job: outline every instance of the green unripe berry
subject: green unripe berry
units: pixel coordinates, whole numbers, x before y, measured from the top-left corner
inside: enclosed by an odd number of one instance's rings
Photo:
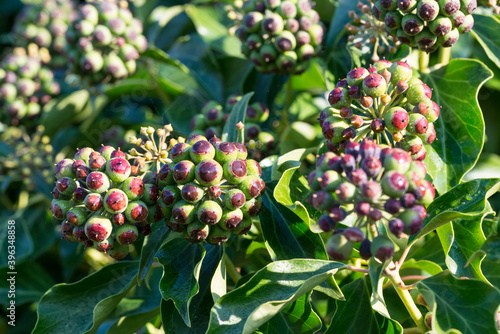
[[[244,217],[257,217],[260,212],[262,208],[263,204],[262,199],[261,197],[257,197],[246,201],[244,206],[241,209],[243,213]]]
[[[128,203],[128,198],[126,194],[122,190],[116,189],[110,189],[106,194],[104,198],[104,207],[109,213],[116,214],[124,212],[126,210]]]
[[[246,198],[249,199],[254,198],[260,195],[263,190],[265,189],[265,185],[264,181],[260,178],[256,176],[247,176],[239,185],[239,189],[244,193]]]
[[[297,43],[296,42],[295,36],[290,32],[286,30],[281,33],[275,37],[275,44],[274,44],[277,50],[281,52],[293,50],[295,49]]]
[[[191,204],[183,200],[182,200],[175,203],[172,210],[172,214],[171,219],[175,222],[184,225],[190,224],[196,217],[196,211],[194,205]]]
[[[141,178],[137,177],[130,177],[126,179],[125,179],[121,186],[121,188],[125,193],[127,196],[129,200],[134,200],[141,197],[144,194],[145,188],[144,184]]]
[[[374,73],[372,73],[363,80],[363,89],[365,93],[373,98],[375,98],[379,97],[387,91],[387,84],[385,79],[381,75]]]
[[[82,206],[76,206],[78,207],[73,207],[69,210],[68,211],[66,215],[66,219],[68,223],[74,226],[79,226],[83,225],[86,221],[87,219],[87,215],[88,211]]]
[[[135,225],[129,224],[126,224],[119,226],[116,231],[116,239],[120,245],[128,245],[133,243],[137,238],[139,233],[137,228]]]
[[[395,198],[401,197],[405,193],[408,188],[408,181],[404,175],[394,171],[389,171],[385,173],[381,181],[381,184],[383,192],[390,197]]]
[[[223,243],[227,242],[231,235],[231,231],[230,230],[226,231],[222,229],[219,225],[212,225],[214,226],[210,226],[210,230],[208,238],[207,237],[207,242],[209,243],[217,246]]]
[[[217,224],[220,220],[223,214],[223,210],[218,203],[214,201],[209,200],[204,202],[200,205],[197,210],[197,216],[200,222],[208,225],[212,225]]]
[[[427,88],[422,83],[420,84],[416,84],[410,85],[410,86],[406,92],[406,97],[409,103],[415,106],[419,104],[421,102],[427,101],[430,99],[427,95]]]
[[[124,213],[128,221],[137,223],[142,222],[147,219],[149,213],[148,208],[144,202],[140,201],[132,201],[130,202],[129,202]]]
[[[239,209],[240,208],[245,205],[246,199],[245,195],[241,190],[237,189],[232,189],[226,193],[224,198],[224,202],[227,208],[231,210]]]
[[[189,224],[186,229],[186,232],[189,236],[190,240],[197,242],[200,242],[206,239],[207,239],[210,229],[210,227],[196,220],[195,221]]]
[[[225,230],[233,230],[238,228],[243,219],[243,212],[239,209],[228,211],[230,210],[224,210],[223,214],[219,222],[218,223],[221,228]]]
[[[384,158],[383,164],[384,168],[388,171],[395,171],[403,174],[409,169],[412,160],[408,152],[398,148],[394,148]]]
[[[183,160],[175,164],[175,165],[173,169],[173,178],[176,183],[182,185],[193,181],[195,177],[195,171],[197,168],[191,161],[187,160]]]
[[[212,160],[215,156],[215,150],[213,146],[207,141],[202,140],[197,142],[191,147],[190,152],[190,157],[192,161],[196,164],[200,163],[201,161]]]
[[[439,36],[441,35],[445,35],[449,33],[453,27],[452,23],[450,19],[446,17],[438,17],[438,18],[431,22],[430,21],[429,27],[430,31],[434,34]]]
[[[226,180],[228,180],[231,184],[235,184],[235,185],[239,184],[244,181],[247,176],[247,165],[245,160],[238,159],[226,162],[223,167],[223,174]]]
[[[331,236],[328,240],[326,244],[326,248],[327,252],[332,259],[338,261],[344,261],[350,258],[352,254],[353,250],[353,243],[349,241],[343,234],[338,233]]]
[[[125,258],[129,253],[130,249],[128,245],[121,245],[117,243],[116,242],[113,246],[107,253],[109,256],[116,260],[121,260]]]
[[[371,253],[378,259],[383,262],[384,262],[392,257],[394,253],[394,245],[392,241],[388,237],[383,235],[378,235],[380,236],[375,237],[372,242],[370,248]]]
[[[203,188],[201,187],[196,183],[188,183],[182,187],[181,195],[183,199],[189,203],[196,203],[200,201],[203,198],[204,192]]]
[[[398,85],[396,84],[400,81],[407,81],[412,77],[413,73],[412,67],[407,63],[405,62],[397,61],[393,63],[389,69],[389,71],[391,74],[391,78],[390,80],[393,85]]]
[[[402,108],[398,107],[393,107],[386,112],[384,116],[384,122],[386,129],[392,133],[398,132],[404,130],[408,124],[409,116],[406,110]]]
[[[440,9],[438,3],[434,0],[422,0],[418,3],[417,8],[417,14],[422,20],[427,21],[431,21],[435,19],[438,15]]]
[[[460,0],[438,0],[438,2],[440,9],[440,13],[443,15],[447,16],[451,16],[455,14],[456,12],[460,10]]]
[[[201,185],[209,187],[210,186],[217,185],[222,180],[223,172],[223,168],[219,163],[214,160],[207,160],[203,161],[196,166],[196,170],[194,174],[197,180]]]
[[[415,41],[418,45],[419,49],[424,51],[428,51],[433,47],[437,40],[437,36],[435,35],[427,29],[425,29],[415,36]]]
[[[390,12],[389,12],[385,15],[384,20],[385,26],[391,29],[397,29],[401,27],[401,25],[402,15],[397,11],[392,11]]]
[[[98,242],[102,241],[108,238],[111,234],[113,227],[111,221],[107,218],[100,215],[91,217],[86,223],[85,226],[85,233],[89,239],[93,241]]]
[[[249,218],[245,217],[234,230],[232,230],[233,233],[237,235],[244,235],[248,233],[252,226],[252,222],[251,218]]]
[[[411,115],[410,113],[408,125],[406,129],[410,134],[417,135],[422,135],[426,133],[428,129],[428,122],[424,116],[420,114],[418,114],[412,113]]]
[[[68,201],[64,200],[56,200],[51,202],[51,210],[53,217],[59,220],[63,220],[67,215],[67,214],[72,207],[72,203]]]

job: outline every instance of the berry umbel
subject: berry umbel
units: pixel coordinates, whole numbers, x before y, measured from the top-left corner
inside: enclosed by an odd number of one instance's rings
[[[426,155],[425,146],[432,143],[436,138],[436,132],[433,123],[439,118],[440,108],[432,99],[432,90],[419,79],[413,76],[412,67],[405,62],[398,61],[393,63],[386,60],[379,60],[367,69],[363,68],[355,68],[348,73],[346,78],[339,81],[336,88],[330,92],[328,99],[331,105],[322,111],[319,118],[320,125],[329,150],[335,152],[343,152],[350,140],[358,141],[370,136],[380,144],[384,142],[389,145],[401,148],[411,153],[412,158],[416,160],[423,160]]]
[[[393,242],[386,236],[377,236],[378,227],[383,224],[397,239],[420,233],[426,213],[425,207],[434,199],[435,194],[432,185],[425,179],[426,169],[422,162],[412,160],[409,153],[399,148],[382,148],[369,139],[365,139],[360,143],[350,141],[346,146],[345,153],[338,155],[328,152],[318,158],[316,169],[309,174],[308,181],[313,192],[309,199],[310,204],[315,208],[326,213],[317,220],[319,226],[324,232],[334,232],[327,243],[327,251],[334,260],[348,260],[356,243],[361,243],[359,249],[361,256],[366,259],[374,256],[382,262],[392,257],[394,250]],[[345,222],[347,217],[351,227],[344,229],[335,229],[337,225]]]

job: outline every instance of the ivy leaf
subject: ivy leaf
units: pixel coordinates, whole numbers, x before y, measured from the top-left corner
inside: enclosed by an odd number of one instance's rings
[[[425,272],[431,275],[435,275],[441,272],[442,268],[437,264],[433,262],[425,260],[421,260],[417,261],[414,258],[407,260],[402,264],[401,269],[401,270],[408,269],[417,269]]]
[[[312,309],[310,299],[311,292],[302,296],[286,307],[279,313],[259,328],[259,331],[263,333],[289,333],[312,334],[318,331],[322,326],[321,318]]]
[[[340,270],[347,266],[339,262],[308,259],[293,259],[295,260],[273,262],[257,272],[249,281],[220,298],[212,309],[208,332],[213,334],[222,333],[226,334],[237,333],[252,333],[286,307]],[[245,299],[245,303],[240,302]]]
[[[498,307],[500,298],[500,292],[496,289],[485,282],[472,279],[458,279],[452,275],[449,271],[445,271],[439,274],[421,281],[417,283],[417,288],[433,311],[434,315],[432,322],[433,332],[440,333],[447,333],[451,330],[457,330],[464,334],[487,333],[497,334],[497,330],[495,322],[496,311]]]
[[[493,62],[500,68],[500,36],[497,31],[500,31],[500,20],[493,15],[488,15],[474,14],[474,27],[471,33],[476,39],[480,44],[488,57]]]
[[[189,312],[192,322],[191,327],[186,326],[186,324],[175,310],[174,302],[162,300],[161,305],[162,324],[166,333],[177,333],[181,334],[190,333],[205,333],[207,329],[210,317],[210,311],[214,303],[211,288],[211,281],[221,263],[224,262],[224,251],[222,247],[205,244],[206,254],[201,265],[199,277],[199,293],[193,297],[189,306]]]
[[[500,179],[479,179],[457,185],[446,193],[442,195],[432,202],[427,209],[428,214],[424,222],[424,226],[420,233],[415,236],[410,237],[410,242],[413,243],[418,239],[445,224],[455,219],[464,218],[462,219],[482,218],[491,211],[488,207],[486,200],[500,189]]]
[[[354,281],[344,286],[342,290],[345,297],[345,301],[336,301],[337,309],[329,327],[325,334],[343,333],[362,334],[375,334],[398,333],[402,333],[403,330],[400,324],[394,320],[385,317],[373,311],[370,301],[370,289],[369,278],[365,276]]]
[[[193,245],[183,238],[175,238],[164,244],[157,254],[157,258],[164,268],[164,275],[160,282],[159,287],[163,299],[167,301],[171,299],[186,325],[190,328],[191,324],[189,310],[189,305],[192,299],[199,291],[199,283],[200,271],[202,262],[205,255],[205,249],[198,245]]]
[[[152,232],[145,239],[141,252],[139,272],[139,284],[145,278],[147,273],[153,262],[157,252],[170,232],[167,226],[161,221],[152,225]]]
[[[237,141],[242,142],[245,138],[238,138],[238,130],[236,126],[239,122],[245,123],[245,117],[247,108],[249,101],[253,94],[253,91],[244,95],[234,106],[224,126],[223,131],[221,138],[223,142],[235,142]]]
[[[347,0],[339,0],[332,19],[331,20],[332,23],[328,30],[325,43],[328,49],[335,46],[343,35],[342,33],[345,29],[345,25],[351,20],[349,17],[348,12],[352,10],[356,10],[357,1]]]
[[[485,242],[481,247],[481,251],[483,251],[490,260],[498,262],[500,261],[500,236],[498,235],[491,235]]]
[[[475,165],[483,146],[484,140],[484,120],[477,99],[478,91],[485,81],[492,77],[492,72],[482,63],[476,60],[468,59],[453,59],[448,65],[426,74],[421,74],[421,79],[433,89],[433,100],[442,107],[440,117],[434,124],[438,139],[428,148],[426,161],[428,172],[434,180],[434,184],[439,193],[443,194],[461,181],[463,176]],[[466,80],[468,88],[463,88]]]
[[[222,249],[222,255],[220,255],[220,259],[216,269],[211,280],[210,290],[214,301],[215,303],[219,298],[227,293],[226,271],[225,260],[225,247],[221,247]]]
[[[37,311],[38,317],[37,322],[33,331],[34,334],[51,333],[69,334],[74,333],[94,333],[99,326],[114,309],[135,283],[138,271],[138,262],[117,262],[107,266],[75,283],[69,284],[58,284],[48,290],[40,300]]]
[[[446,264],[448,268],[452,273],[461,277],[478,278],[476,279],[486,280],[481,270],[481,264],[482,258],[472,258],[475,251],[481,247],[485,239],[481,226],[482,222],[482,217],[477,218],[455,220],[450,224],[444,225],[436,230],[446,256]]]
[[[305,221],[299,216],[281,204],[277,202],[271,197],[269,188],[262,197],[264,205],[260,217],[262,231],[266,241],[266,245],[272,258],[280,260],[299,258],[305,258],[328,259],[325,247],[320,235],[314,233],[310,231],[308,221]]]
[[[372,288],[372,293],[370,301],[373,309],[386,318],[390,318],[384,298],[383,293],[383,285],[384,279],[382,276],[383,271],[387,263],[380,263],[373,258],[375,257],[371,257],[369,261],[368,269],[369,269]]]

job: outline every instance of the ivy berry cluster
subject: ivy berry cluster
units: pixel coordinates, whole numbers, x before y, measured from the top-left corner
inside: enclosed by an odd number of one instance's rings
[[[27,6],[24,6],[17,18],[13,30],[15,37],[15,44],[26,48],[30,43],[34,43],[40,48],[46,48],[50,55],[50,65],[53,67],[64,67],[67,61],[64,54],[67,43],[65,35],[69,26],[76,16],[76,9],[75,2],[68,0],[47,0]]]
[[[60,87],[58,82],[54,80],[54,74],[50,69],[43,65],[39,56],[37,48],[33,45],[35,48],[26,49],[18,47],[13,50],[13,52],[4,57],[0,64],[0,107],[3,111],[0,115],[0,121],[10,123],[17,126],[22,122],[26,123],[40,114],[44,105],[49,102],[52,98],[60,93]]]
[[[134,17],[129,9],[108,1],[93,3],[87,3],[81,6],[77,17],[66,33],[68,41],[67,55],[71,64],[70,71],[80,77],[83,84],[93,86],[102,83],[111,83],[134,74],[136,70],[136,61],[141,53],[145,51],[148,44],[143,32],[142,22]]]
[[[150,223],[161,220],[161,210],[157,210],[158,189],[152,179],[145,179],[138,169],[130,164],[125,153],[110,146],[103,146],[98,152],[87,146],[77,151],[73,159],[63,159],[56,165],[55,176],[57,180],[53,192],[54,199],[51,204],[52,216],[58,220],[63,220],[61,227],[62,234],[65,240],[83,242],[87,247],[92,245],[98,250],[104,252],[116,259],[123,259],[129,252],[129,246],[138,238],[139,234],[146,235],[150,233]]]
[[[310,59],[318,54],[321,50],[321,45],[324,34],[324,29],[320,22],[319,14],[313,8],[312,3],[308,0],[300,0],[296,1],[284,0],[247,0],[243,6],[245,13],[241,25],[235,33],[242,42],[242,53],[253,62],[259,71],[265,73],[298,74],[305,70]]]
[[[261,194],[265,189],[265,184],[261,177],[261,167],[255,160],[247,159],[247,150],[241,143],[223,142],[214,137],[209,141],[203,135],[192,135],[184,142],[180,142],[173,146],[169,153],[173,163],[163,165],[157,175],[158,184],[161,191],[159,202],[167,225],[171,230],[183,234],[187,240],[193,243],[206,242],[216,245],[226,242],[230,238],[232,233],[239,235],[246,234],[252,225],[252,218],[258,215],[262,206]]]
[[[332,106],[324,109],[318,118],[330,152],[342,152],[349,140],[359,141],[366,137],[373,137],[380,144],[383,138],[388,145],[394,144],[411,153],[413,160],[423,160],[426,155],[425,145],[430,144],[437,138],[433,123],[439,118],[440,108],[432,99],[432,90],[418,78],[414,77],[412,67],[405,62],[398,61],[393,63],[387,60],[379,60],[367,69],[362,67],[353,69],[348,73],[346,78],[339,81],[334,90],[329,93],[328,100]]]
[[[400,148],[382,148],[368,138],[359,143],[351,141],[346,145],[345,154],[337,155],[329,151],[317,159],[317,169],[309,174],[308,181],[313,193],[309,200],[313,207],[326,213],[318,219],[318,224],[324,232],[333,232],[326,245],[328,254],[335,260],[348,260],[353,252],[355,243],[360,243],[359,250],[361,257],[368,259],[373,256],[382,261],[389,259],[394,254],[394,245],[388,236],[378,235],[377,224],[385,224],[388,230],[398,238],[417,234],[421,230],[427,213],[425,207],[432,202],[435,196],[434,188],[429,181],[425,180],[426,168],[422,162],[412,160],[410,154]],[[350,227],[334,229],[340,223]]]
[[[385,24],[386,31],[401,42],[412,47],[417,47],[421,50],[427,52],[434,52],[439,46],[446,47],[451,47],[459,40],[459,35],[470,31],[475,23],[472,14],[477,9],[477,0],[380,0],[373,3],[372,10],[374,17]]]
[[[230,114],[234,105],[243,97],[239,95],[232,95],[227,100],[224,107],[216,101],[208,101],[203,107],[200,114],[193,116],[191,123],[192,134],[198,134],[203,135],[209,139],[222,136],[222,129]],[[269,117],[269,110],[267,106],[260,102],[255,102],[248,105],[245,114],[245,140],[259,141],[260,145],[259,152],[266,152],[270,150],[274,147],[274,136],[268,132],[262,131],[262,125]]]

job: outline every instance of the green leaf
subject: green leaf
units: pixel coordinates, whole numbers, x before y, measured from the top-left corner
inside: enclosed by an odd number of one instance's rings
[[[473,29],[471,33],[481,45],[486,54],[490,59],[493,62],[500,68],[500,36],[497,31],[500,31],[500,20],[493,15],[488,15],[474,14],[474,25]]]
[[[113,334],[134,333],[139,331],[145,324],[149,322],[160,313],[160,306],[148,312],[136,314],[121,318],[121,319],[113,324],[106,332],[106,334]]]
[[[344,333],[360,334],[393,333],[402,333],[403,330],[400,324],[394,320],[389,319],[373,311],[370,301],[370,285],[368,281],[368,276],[363,278],[360,278],[344,286],[342,290],[345,297],[345,301],[336,301],[337,309],[329,327],[325,334]]]
[[[238,138],[238,130],[236,126],[239,122],[245,123],[245,119],[246,111],[249,101],[253,94],[253,91],[244,95],[234,106],[224,126],[223,131],[221,138],[222,142],[235,142],[243,139]]]
[[[193,116],[200,112],[203,105],[203,100],[199,96],[187,94],[183,94],[176,99],[172,104],[170,104],[163,114],[163,117],[165,124],[171,123],[176,132],[177,131],[188,137],[191,131],[189,122]]]
[[[45,269],[35,262],[32,261],[28,261],[16,266],[14,270],[10,270],[6,267],[0,270],[2,277],[6,278],[0,281],[0,303],[7,307],[9,302],[8,298],[10,287],[10,281],[6,280],[13,276],[15,277],[15,298],[16,306],[24,304],[38,301],[40,298],[49,288],[55,284],[53,280],[48,274]],[[15,272],[15,275],[10,275],[9,272]]]
[[[372,287],[372,294],[370,300],[372,308],[380,314],[386,318],[390,318],[389,312],[386,305],[383,294],[383,287],[384,279],[382,276],[383,271],[387,264],[388,263],[380,263],[376,261],[374,257],[370,257],[368,268]]]
[[[311,292],[302,296],[286,307],[279,313],[259,328],[259,332],[272,334],[277,333],[289,333],[312,334],[318,331],[322,326],[321,318],[312,309],[310,299]]]
[[[439,274],[421,281],[416,284],[420,293],[421,293],[434,314],[432,324],[433,332],[438,333],[447,333],[452,329],[457,330],[463,334],[487,333],[497,334],[497,330],[495,322],[496,311],[499,305],[500,298],[500,294],[497,289],[484,282],[472,279],[458,279],[452,275],[449,271],[445,271]]]
[[[100,325],[113,310],[120,301],[135,284],[138,271],[138,263],[125,261],[111,264],[75,283],[69,284],[57,284],[45,293],[41,299],[37,309],[38,319],[33,332],[34,334],[51,333],[69,334],[74,333],[94,333]]]
[[[205,333],[208,327],[210,316],[210,310],[214,304],[211,289],[211,281],[217,270],[224,258],[224,252],[223,247],[206,244],[206,254],[201,265],[199,284],[200,286],[199,293],[194,296],[189,306],[189,312],[192,322],[191,327],[187,327],[185,323],[178,314],[172,301],[168,301],[162,300],[161,307],[162,322],[165,333],[177,333],[181,334],[190,333]]]
[[[481,218],[490,212],[486,200],[492,195],[500,189],[500,179],[479,179],[457,185],[446,193],[442,195],[432,202],[427,209],[428,214],[424,222],[424,227],[418,235],[410,237],[410,242],[414,242],[418,239],[445,224],[455,219],[463,218],[464,219]]]
[[[320,94],[325,92],[328,88],[326,84],[325,70],[320,63],[318,59],[313,58],[307,68],[305,72],[299,75],[295,75],[291,77],[292,82],[292,86],[295,91],[308,91],[314,94]]]
[[[433,100],[442,107],[440,117],[434,124],[438,139],[427,150],[426,161],[428,172],[434,180],[434,184],[439,193],[442,194],[461,182],[463,176],[475,165],[483,146],[484,138],[484,120],[477,99],[479,88],[492,76],[492,72],[481,62],[471,59],[454,59],[446,66],[438,69],[428,74],[422,74],[421,79],[433,89]],[[467,88],[464,87],[464,82],[467,82]]]
[[[264,205],[260,216],[262,232],[266,241],[266,245],[272,258],[280,260],[299,258],[305,258],[328,259],[326,252],[325,247],[320,235],[313,233],[309,228],[308,221],[305,221],[299,216],[281,204],[277,202],[270,196],[270,189],[262,195]]]
[[[417,269],[427,273],[431,275],[435,275],[441,272],[442,268],[437,264],[433,262],[425,260],[421,260],[417,261],[414,258],[407,260],[402,264],[401,269],[401,270],[410,269]]]
[[[345,264],[329,261],[306,259],[296,259],[294,260],[273,262],[257,272],[249,281],[220,298],[212,309],[208,332],[213,334],[222,333],[251,333],[301,296],[307,293],[341,269],[346,268]]]
[[[467,181],[480,178],[500,178],[500,156],[496,154],[489,153],[483,152],[474,168],[464,176],[464,180]]]
[[[191,324],[189,310],[189,305],[192,299],[199,291],[199,285],[198,281],[202,262],[205,255],[205,249],[199,245],[192,245],[183,238],[177,238],[169,241],[158,251],[157,258],[164,268],[164,275],[160,282],[159,287],[163,299],[167,301],[170,299],[174,302],[176,308],[186,325],[190,328]]]
[[[493,235],[489,237],[488,238],[481,247],[481,251],[483,251],[490,260],[498,262],[500,261],[500,236],[498,235]]]
[[[210,290],[214,301],[215,303],[219,298],[227,293],[226,271],[225,260],[225,248],[221,246],[222,250],[222,254],[218,265],[211,280]]]
[[[486,280],[481,271],[481,264],[482,258],[478,258],[470,259],[473,255],[481,246],[485,240],[483,232],[481,228],[482,217],[477,218],[455,220],[450,224],[444,225],[437,229],[438,234],[446,256],[446,264],[452,273],[461,277],[478,278],[476,279]]]
[[[139,284],[145,278],[148,271],[151,266],[158,251],[169,234],[170,232],[169,228],[164,224],[163,220],[157,223],[152,224],[152,232],[145,239],[141,252],[139,272]]]
[[[15,235],[16,237],[14,246],[16,251],[15,257],[16,259],[16,263],[30,256],[34,250],[34,242],[31,236],[26,216],[18,217],[17,212],[3,211],[2,214],[1,219],[4,223],[0,224],[0,268],[6,267],[8,264],[8,249],[9,243],[8,234],[9,230],[15,230]],[[16,222],[12,225],[7,223],[12,220]],[[14,225],[14,229],[8,227]]]
[[[280,156],[274,163],[272,167],[271,180],[279,180],[284,172],[289,169],[295,167],[300,166],[300,162],[306,158],[310,154],[315,152],[317,148],[299,148],[301,149],[296,149]]]
[[[346,24],[352,20],[349,17],[348,12],[352,10],[356,10],[357,1],[347,0],[339,0],[337,7],[331,20],[332,23],[328,30],[325,43],[328,48],[335,46],[343,35],[343,32]]]

